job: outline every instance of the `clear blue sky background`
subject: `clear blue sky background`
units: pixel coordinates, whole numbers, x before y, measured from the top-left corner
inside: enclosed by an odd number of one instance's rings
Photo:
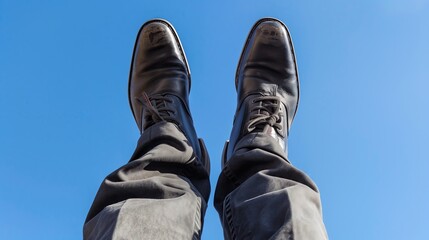
[[[139,134],[128,106],[127,83],[130,61],[136,34],[142,23],[154,17],[161,17],[170,21],[178,31],[187,54],[193,76],[193,83],[190,101],[197,131],[206,141],[212,160],[211,182],[213,189],[220,171],[220,156],[224,141],[229,137],[235,105],[234,73],[244,41],[253,23],[261,17],[272,16],[281,19],[289,26],[294,42],[298,60],[302,94],[299,110],[290,134],[290,159],[295,165],[304,170],[315,180],[321,191],[325,223],[331,239],[398,239],[429,240],[429,164],[428,154],[429,132],[429,69],[429,0],[398,0],[252,1],[52,1],[42,0],[36,1],[0,0],[0,239],[80,239],[84,219],[100,183],[105,175],[127,162],[132,153]],[[222,230],[211,200],[206,217],[203,239],[222,239]]]

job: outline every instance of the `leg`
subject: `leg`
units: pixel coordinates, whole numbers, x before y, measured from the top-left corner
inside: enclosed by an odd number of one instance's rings
[[[319,194],[317,188],[310,178],[287,161],[282,150],[271,136],[260,133],[246,135],[238,144],[234,154],[224,167],[218,181],[215,196],[215,206],[222,220],[226,239],[327,239],[323,222]]]
[[[137,149],[131,161],[111,174],[103,181],[88,215],[84,228],[84,239],[192,239],[199,238],[201,231],[203,218],[210,190],[206,168],[195,159],[195,155],[184,134],[173,123],[159,123],[145,130],[138,143]]]
[[[139,32],[134,51],[129,83],[129,100],[133,114],[141,134],[136,150],[129,163],[107,176],[101,185],[86,219],[84,227],[84,239],[200,239],[205,211],[210,192],[209,175],[209,159],[203,141],[197,138],[188,106],[188,96],[190,89],[190,74],[183,48],[175,31],[169,23],[163,20],[153,20],[144,24]]]
[[[252,28],[242,54],[237,70],[236,81],[238,100],[237,110],[229,143],[225,146],[224,155],[224,166],[217,184],[214,203],[223,223],[225,239],[327,239],[326,233],[322,218],[320,199],[317,187],[308,176],[291,165],[287,158],[287,136],[298,106],[299,86],[296,63],[290,35],[285,25],[276,19],[262,19]]]

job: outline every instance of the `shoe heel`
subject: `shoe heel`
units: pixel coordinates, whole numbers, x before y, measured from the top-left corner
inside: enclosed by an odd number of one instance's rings
[[[227,161],[227,152],[229,144],[229,140],[227,140],[224,145],[223,151],[222,154],[222,169],[223,169]]]
[[[209,175],[210,175],[210,160],[208,152],[205,144],[203,140],[203,139],[200,138],[198,139],[203,159],[201,159],[203,163],[204,168],[206,169]]]

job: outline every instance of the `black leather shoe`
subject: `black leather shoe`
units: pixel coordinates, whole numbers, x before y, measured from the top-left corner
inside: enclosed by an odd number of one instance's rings
[[[255,24],[250,32],[244,47],[238,66],[235,80],[238,97],[238,103],[229,143],[226,143],[223,156],[225,162],[231,157],[239,140],[249,133],[259,132],[268,134],[276,139],[285,152],[285,158],[287,155],[287,137],[298,106],[299,94],[299,85],[297,67],[291,37],[286,26],[280,20],[269,18],[265,18],[260,20]]]
[[[158,122],[164,121],[174,123],[184,134],[193,148],[197,158],[205,164],[208,164],[208,156],[202,139],[198,139],[194,128],[189,106],[188,100],[191,84],[190,72],[186,57],[176,31],[170,23],[161,19],[155,19],[147,22],[141,27],[135,44],[129,79],[129,102],[135,119],[141,133],[146,129]]]

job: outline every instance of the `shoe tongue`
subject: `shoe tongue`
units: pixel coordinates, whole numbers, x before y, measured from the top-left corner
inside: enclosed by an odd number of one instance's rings
[[[272,132],[276,132],[276,124],[277,126],[280,119],[279,113],[280,109],[280,98],[277,98],[275,94],[266,96],[262,95],[256,96],[250,101],[250,115],[248,125],[248,131],[253,132],[255,131],[267,133]]]
[[[140,101],[144,107],[141,109],[145,112],[142,113],[142,120],[143,129],[145,129],[151,126],[156,123],[166,121],[169,116],[169,111],[166,101],[170,101],[168,97],[167,96],[159,95],[153,95],[149,97],[146,92],[143,92]]]

